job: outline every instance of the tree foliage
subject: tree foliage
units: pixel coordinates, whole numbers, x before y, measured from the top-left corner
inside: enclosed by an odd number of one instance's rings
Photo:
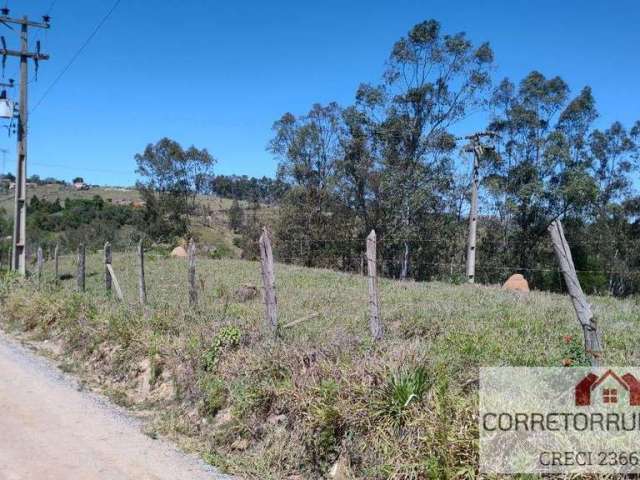
[[[374,228],[378,234],[382,274],[402,278],[457,278],[465,259],[468,176],[462,160],[459,123],[472,113],[485,112],[488,129],[498,133],[493,149],[487,149],[481,161],[481,217],[478,244],[478,279],[497,283],[516,270],[525,274],[535,287],[560,288],[561,284],[546,237],[546,228],[553,219],[562,218],[575,249],[575,261],[587,290],[623,294],[640,289],[640,281],[632,279],[631,268],[640,269],[638,246],[640,202],[634,191],[639,157],[640,121],[628,129],[616,121],[604,130],[595,128],[598,113],[592,91],[588,86],[573,95],[565,80],[533,71],[517,83],[507,78],[492,87],[493,52],[487,42],[475,46],[463,33],[443,34],[439,22],[430,19],[415,26],[393,46],[382,80],[379,85],[363,84],[357,89],[354,105],[342,107],[334,103],[313,105],[308,113],[300,116],[287,112],[274,125],[274,136],[268,148],[279,159],[278,179],[289,186],[280,203],[276,245],[283,260],[309,265],[356,270],[361,264],[365,236]],[[595,237],[593,246],[583,241]]]
[[[198,149],[192,146],[185,150],[177,141],[164,138],[154,144],[149,144],[141,154],[136,154],[137,173],[141,178],[136,185],[144,201],[144,208],[140,228],[154,240],[168,241],[185,234],[189,226],[189,214],[194,207],[196,196],[205,191],[207,183],[212,175],[216,159],[205,149]]]

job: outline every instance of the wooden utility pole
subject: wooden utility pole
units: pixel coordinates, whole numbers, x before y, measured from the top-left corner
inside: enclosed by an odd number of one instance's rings
[[[369,300],[370,318],[369,323],[371,334],[374,340],[380,340],[383,335],[383,328],[380,310],[378,286],[377,263],[377,235],[373,229],[366,240],[366,250],[368,274],[368,286]]]
[[[2,48],[0,48],[0,56],[5,58],[9,56],[20,58],[20,91],[19,110],[17,126],[17,158],[15,192],[14,213],[14,223],[12,253],[12,269],[23,275],[26,274],[26,176],[28,123],[28,60],[32,58],[37,68],[39,60],[48,60],[50,56],[40,53],[40,44],[38,40],[36,52],[29,52],[28,31],[29,27],[46,29],[50,28],[48,15],[43,17],[43,22],[30,22],[26,16],[20,19],[10,18],[8,9],[4,8],[0,13],[0,23],[7,26],[11,24],[20,25],[20,31],[21,47],[19,51],[7,49],[4,37],[2,37]]]
[[[278,332],[277,303],[275,284],[275,277],[273,257],[270,235],[267,228],[263,226],[263,231],[259,239],[259,246],[261,258],[261,269],[264,291],[265,315],[265,323],[270,330],[273,336],[277,336]]]
[[[476,250],[477,228],[478,206],[479,174],[479,168],[480,160],[484,155],[486,150],[493,149],[493,147],[481,144],[479,140],[483,137],[493,137],[497,135],[493,132],[481,132],[465,137],[471,142],[465,147],[465,151],[473,153],[473,165],[471,187],[471,194],[469,218],[469,225],[467,246],[466,269],[467,282],[473,284],[475,280]]]
[[[474,149],[474,157],[471,187],[471,194],[469,220],[468,240],[467,245],[466,270],[466,274],[468,283],[474,283],[475,279],[475,270],[477,227],[478,203],[479,169],[479,158],[482,154],[482,147],[477,145]]]
[[[143,242],[144,241],[140,240],[138,246],[139,268],[139,279],[138,283],[139,291],[139,301],[141,306],[144,307],[147,301],[146,289],[144,263],[144,251]]]
[[[566,240],[561,222],[556,219],[548,228],[552,241],[555,254],[565,281],[566,286],[579,322],[583,330],[585,350],[591,362],[592,366],[600,366],[602,358],[602,345],[600,335],[598,331],[596,319],[593,314],[590,306],[579,282],[573,261],[569,245]]]

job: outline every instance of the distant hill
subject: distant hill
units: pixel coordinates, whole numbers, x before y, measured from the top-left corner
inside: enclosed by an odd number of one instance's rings
[[[229,227],[228,211],[232,203],[231,199],[206,196],[199,196],[198,202],[202,208],[198,208],[198,213],[191,217],[191,230],[203,245],[215,247],[221,256],[235,258],[239,258],[242,252],[234,243],[235,234]],[[28,203],[34,195],[43,200],[54,201],[58,199],[62,202],[67,199],[90,199],[97,195],[106,201],[118,205],[130,205],[141,201],[141,197],[135,188],[101,186],[95,186],[85,190],[76,189],[72,184],[67,185],[55,184],[46,184],[42,185],[29,185],[27,189],[27,199]],[[6,211],[6,216],[13,219],[14,211],[14,190],[5,191],[0,196],[0,207]],[[263,206],[261,216],[265,218],[272,218],[268,214],[274,211],[274,207]],[[240,201],[242,208],[248,208],[248,202]]]
[[[78,190],[71,185],[49,184],[28,186],[27,191],[27,202],[34,196],[51,201],[58,199],[62,201],[68,198],[79,199],[91,199],[95,194],[108,201],[111,200],[114,204],[122,203],[129,204],[141,198],[138,193],[134,188],[112,187],[96,187],[85,190]],[[0,207],[4,208],[8,216],[12,218],[14,213],[14,191],[11,190],[7,193],[3,193],[0,197]]]

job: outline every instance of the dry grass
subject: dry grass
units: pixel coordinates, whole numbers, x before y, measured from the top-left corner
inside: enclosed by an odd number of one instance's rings
[[[50,281],[41,286],[7,277],[2,284],[2,318],[6,327],[26,331],[30,337],[59,339],[66,352],[67,364],[129,408],[155,412],[148,433],[169,435],[225,470],[255,479],[323,478],[339,456],[349,461],[354,477],[412,479],[443,477],[474,477],[477,473],[476,380],[479,366],[512,365],[560,366],[566,357],[582,362],[578,340],[565,344],[563,336],[581,337],[567,297],[535,291],[523,298],[493,287],[453,286],[441,283],[381,282],[382,311],[386,330],[385,340],[374,345],[368,338],[365,277],[277,264],[276,270],[280,320],[283,324],[316,313],[315,317],[282,332],[282,339],[273,342],[263,335],[261,298],[239,303],[233,292],[244,283],[259,285],[259,264],[237,260],[198,259],[199,308],[187,307],[186,262],[148,254],[147,276],[150,304],[144,313],[136,304],[136,262],[132,254],[115,254],[114,267],[128,303],[123,306],[105,295],[99,254],[88,256],[87,293],[73,293],[75,279],[68,279],[55,288]],[[611,364],[640,365],[640,307],[635,299],[592,298],[605,338],[607,361]],[[72,257],[62,257],[61,272],[75,272]]]

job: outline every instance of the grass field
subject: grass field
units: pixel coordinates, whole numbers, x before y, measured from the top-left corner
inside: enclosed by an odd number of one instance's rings
[[[146,260],[149,303],[145,313],[137,306],[136,261],[132,254],[115,254],[113,264],[125,296],[125,306],[104,294],[101,255],[88,256],[87,293],[76,294],[74,277],[54,286],[48,268],[47,279],[39,288],[34,280],[20,281],[7,276],[2,284],[2,318],[4,325],[34,340],[60,346],[54,352],[65,368],[75,371],[117,401],[149,416],[149,435],[165,434],[224,470],[249,478],[272,479],[325,478],[332,464],[348,465],[347,477],[369,479],[395,478],[474,477],[477,473],[477,380],[479,366],[556,366],[585,363],[580,330],[567,296],[537,292],[522,297],[495,287],[380,281],[385,338],[374,344],[368,336],[366,279],[361,276],[276,264],[278,303],[281,324],[308,317],[304,322],[282,330],[281,340],[271,340],[263,328],[263,307],[260,296],[245,301],[236,298],[235,291],[244,284],[261,285],[258,263],[227,259],[198,259],[199,307],[188,307],[186,261],[149,253]],[[594,297],[592,301],[603,332],[607,364],[640,365],[640,307],[637,300]],[[74,274],[73,257],[61,258],[61,273]]]

